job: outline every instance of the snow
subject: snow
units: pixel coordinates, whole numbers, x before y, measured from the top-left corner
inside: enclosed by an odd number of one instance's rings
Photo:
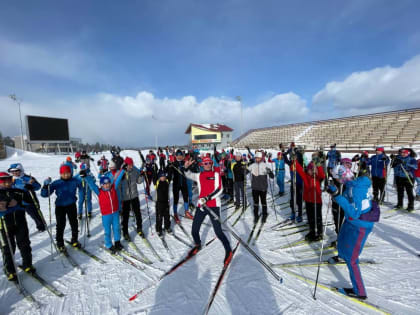
[[[139,290],[153,283],[182,257],[187,253],[188,248],[171,237],[165,237],[175,257],[172,261],[154,231],[150,228],[143,191],[143,185],[139,186],[144,232],[165,261],[159,263],[142,241],[136,238],[137,245],[154,263],[143,272],[118,261],[99,248],[103,241],[103,231],[97,201],[93,198],[94,217],[91,222],[91,238],[86,240],[80,234],[80,241],[86,244],[86,248],[105,260],[107,264],[100,264],[84,255],[68,249],[70,253],[86,272],[84,276],[57,257],[52,261],[50,253],[50,243],[47,233],[36,233],[35,223],[27,216],[31,237],[34,264],[40,274],[64,293],[64,298],[57,297],[23,274],[25,287],[43,304],[42,311],[38,311],[18,294],[15,287],[9,283],[2,272],[0,276],[0,314],[202,314],[222,267],[224,249],[218,239],[187,263],[142,294],[133,303],[127,300]],[[312,297],[314,287],[279,268],[274,269],[283,279],[282,285],[240,245],[208,314],[374,314],[378,312],[319,287],[316,301]],[[419,256],[420,250],[419,207],[417,202],[413,213],[386,213],[388,206],[382,206],[382,217],[369,237],[361,258],[375,260],[379,264],[369,265],[360,265],[370,302],[379,305],[394,314],[419,314],[420,296],[420,285]],[[269,250],[302,238],[308,231],[283,237],[286,232],[273,231],[269,228],[276,222],[272,202],[269,198],[269,219],[256,245],[251,247],[267,262],[273,263],[314,262],[318,261],[317,252],[311,252],[309,244],[281,250]],[[36,154],[14,150],[6,160],[0,161],[0,170],[6,170],[11,163],[21,162],[25,170],[41,182],[49,176],[57,179],[59,166],[66,156]],[[320,283],[336,286],[350,286],[347,266],[321,266]],[[252,211],[248,209],[243,219],[232,229],[246,241],[252,227],[253,219]],[[313,281],[316,277],[317,267],[292,267],[288,269]],[[206,242],[215,236],[211,226],[203,225],[201,229],[202,242]],[[396,203],[396,193],[392,186],[392,171],[387,185],[389,202]],[[48,199],[39,197],[45,219],[50,222]],[[137,166],[141,161],[136,151],[123,151],[121,156],[131,156]],[[286,218],[290,210],[280,210],[277,206],[278,220]],[[154,204],[149,202],[152,229],[155,221]],[[323,214],[327,211],[329,195],[323,193]],[[327,227],[329,242],[336,237],[332,226]],[[183,218],[183,226],[190,232],[192,221]],[[176,234],[185,239],[185,235],[175,226]],[[287,195],[275,201],[279,203],[289,200]],[[65,236],[70,239],[70,228],[67,223]],[[236,244],[236,240],[228,234],[232,247]],[[223,218],[231,213],[231,209],[222,213]],[[17,249],[16,259],[20,262],[20,255]],[[55,222],[55,217],[53,213],[50,221]],[[101,155],[94,155],[96,161]],[[286,182],[286,192],[290,188]],[[278,190],[274,184],[274,194]],[[230,219],[231,225],[236,216]],[[131,237],[135,235],[132,228]],[[105,153],[108,159],[111,154]],[[314,249],[319,245],[311,245]]]

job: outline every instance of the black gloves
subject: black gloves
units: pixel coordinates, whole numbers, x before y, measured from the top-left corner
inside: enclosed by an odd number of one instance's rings
[[[86,170],[82,170],[78,173],[81,175],[79,176],[83,178],[87,176],[87,174]]]

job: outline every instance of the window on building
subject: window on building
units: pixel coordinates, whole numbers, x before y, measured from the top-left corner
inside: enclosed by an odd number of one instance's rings
[[[200,140],[213,139],[217,139],[217,135],[215,134],[209,134],[207,135],[195,135],[194,138],[196,140]]]

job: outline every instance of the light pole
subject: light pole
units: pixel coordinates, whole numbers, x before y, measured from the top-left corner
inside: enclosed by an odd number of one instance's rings
[[[15,94],[12,94],[8,96],[18,104],[19,112],[20,125],[21,135],[21,146],[22,150],[26,150],[26,148],[24,146],[23,131],[23,127],[21,113],[21,103],[19,99],[18,100]]]
[[[239,101],[240,105],[240,132],[242,136],[243,133],[243,111],[242,107],[241,96],[237,96],[236,99]]]

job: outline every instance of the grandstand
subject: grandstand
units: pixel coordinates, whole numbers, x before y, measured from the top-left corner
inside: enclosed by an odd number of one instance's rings
[[[279,143],[288,144],[293,141],[298,145],[303,145],[309,151],[317,149],[321,146],[327,146],[336,142],[338,149],[349,152],[364,149],[371,149],[378,145],[382,145],[387,149],[392,151],[403,146],[416,148],[420,148],[420,108],[411,109],[355,116],[325,120],[283,125],[268,128],[252,129],[231,143],[233,147],[242,148],[246,146],[253,148],[269,148],[278,147]]]

